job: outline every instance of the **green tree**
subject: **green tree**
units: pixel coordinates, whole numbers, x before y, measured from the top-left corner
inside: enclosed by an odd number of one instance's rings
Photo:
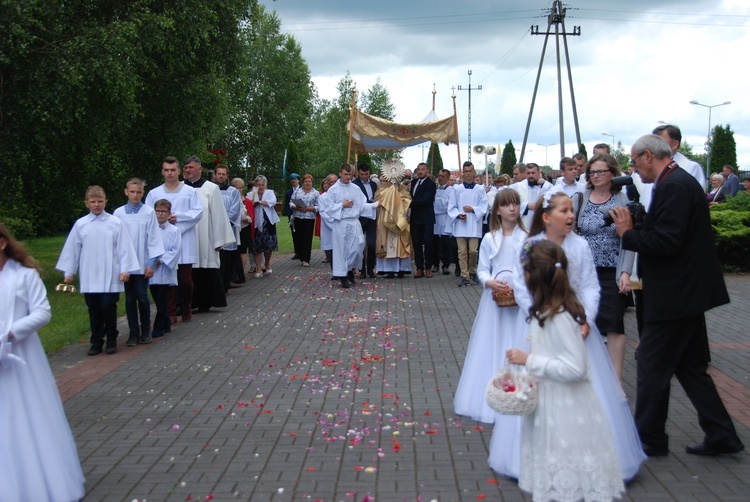
[[[438,143],[432,142],[429,149],[427,158],[425,162],[430,168],[430,173],[436,177],[440,170],[444,169],[444,165],[442,157],[440,151]]]
[[[585,145],[582,142],[579,148],[579,152],[577,153],[581,153],[587,160],[589,158],[587,152]]]
[[[9,185],[0,200],[1,214],[22,215],[34,224],[39,235],[66,230],[74,218],[83,213],[82,198],[86,185],[100,184],[110,193],[110,209],[124,201],[121,190],[127,177],[136,175],[158,183],[160,159],[167,154],[183,156],[202,152],[226,131],[244,48],[237,34],[249,22],[248,10],[256,4],[256,0],[186,0],[180,3],[149,0],[114,0],[106,3],[81,0],[51,0],[44,2],[0,2],[0,14],[5,32],[0,43],[0,107],[0,151],[4,153],[0,168]],[[49,210],[49,188],[54,187],[54,211]]]
[[[612,155],[615,159],[623,172],[627,171],[629,167],[630,155],[626,153],[621,141],[618,141],[616,147],[612,153]]]
[[[338,173],[340,164],[346,162],[349,136],[345,126],[349,118],[349,107],[354,91],[354,83],[348,71],[338,82],[337,87],[339,94],[335,100],[331,101],[319,98],[316,91],[313,98],[312,112],[306,123],[305,131],[301,141],[301,149],[303,161],[307,168],[308,172],[315,173],[316,178],[331,173]],[[350,160],[354,161],[353,152]]]
[[[501,161],[501,165],[500,172],[503,174],[507,174],[512,177],[513,175],[513,168],[517,163],[517,158],[515,152],[515,148],[511,140],[509,140],[504,147],[502,152]]]
[[[245,48],[242,58],[239,78],[236,91],[233,95],[229,126],[223,139],[236,164],[241,164],[248,173],[261,174],[278,179],[281,175],[284,152],[290,142],[296,143],[303,137],[308,118],[313,110],[314,89],[311,82],[309,69],[301,54],[301,48],[293,37],[280,32],[281,23],[275,13],[267,13],[262,5],[255,5],[251,11],[251,22],[244,25],[239,37]],[[305,170],[301,159],[297,157],[292,169]]]
[[[731,165],[733,168],[737,166],[736,144],[731,126],[728,123],[726,127],[719,125],[714,127],[712,136],[710,158],[710,169],[711,173],[720,172],[724,165]]]
[[[375,83],[367,91],[362,94],[359,105],[359,109],[370,115],[389,120],[394,120],[396,114],[395,105],[392,104],[389,91],[382,85],[379,76]],[[371,160],[371,169],[380,169],[385,163],[395,157],[399,157],[393,152],[386,152],[382,153],[372,153],[368,155]]]

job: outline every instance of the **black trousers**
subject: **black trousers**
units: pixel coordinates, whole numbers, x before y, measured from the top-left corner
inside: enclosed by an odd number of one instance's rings
[[[216,268],[202,268],[192,267],[193,290],[192,307],[197,308],[202,311],[206,311],[213,307],[227,307],[226,295],[220,269]]]
[[[432,246],[432,241],[434,230],[434,224],[415,224],[411,223],[411,230],[412,243],[414,251],[414,257],[417,270],[431,269],[433,263]]]
[[[239,250],[225,250],[223,248],[220,252],[220,273],[225,293],[229,290],[233,278],[236,271],[236,264],[239,257]]]
[[[444,268],[448,268],[452,262],[451,235],[433,235],[432,240],[432,249],[433,265],[440,265]]]
[[[361,218],[359,219],[365,238],[365,254],[362,265],[361,271],[366,271],[368,274],[374,270],[376,261],[376,220],[365,218]]]
[[[91,334],[90,341],[91,345],[100,348],[104,345],[105,336],[108,347],[116,347],[116,340],[119,333],[117,329],[117,304],[119,300],[119,293],[84,293],[85,301],[88,309],[89,315]]]
[[[168,310],[168,303],[170,291],[170,288],[176,288],[175,286],[163,285],[150,285],[150,289],[156,308],[156,313],[153,325],[153,334],[157,337],[161,336],[171,331],[171,322]]]
[[[665,431],[669,402],[671,376],[675,375],[697,412],[699,424],[705,435],[704,442],[715,443],[737,436],[734,425],[718,393],[712,378],[707,372],[709,357],[708,341],[704,317],[703,313],[679,319],[661,322],[644,322],[638,349],[637,372],[637,392],[635,412],[635,421],[642,442],[650,447],[659,449],[668,447],[668,436]]]
[[[306,262],[310,263],[312,242],[315,223],[315,219],[308,219],[294,218],[294,226],[296,241],[296,252],[300,260]]]

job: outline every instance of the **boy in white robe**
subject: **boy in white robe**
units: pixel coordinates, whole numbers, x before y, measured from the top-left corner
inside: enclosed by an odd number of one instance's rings
[[[125,346],[135,346],[139,343],[147,344],[152,341],[151,332],[150,301],[148,295],[148,281],[153,275],[155,262],[164,252],[162,241],[158,234],[158,226],[155,213],[151,207],[144,205],[141,201],[144,194],[144,180],[137,178],[132,178],[126,183],[125,192],[128,200],[126,204],[116,209],[113,214],[122,220],[126,227],[135,249],[141,269],[139,273],[131,274],[125,285],[126,312],[129,328],[129,337]]]
[[[155,211],[158,224],[158,235],[161,239],[164,249],[164,253],[155,263],[153,276],[149,279],[150,290],[156,306],[156,316],[154,320],[152,338],[160,337],[167,333],[171,332],[172,325],[168,310],[168,304],[170,291],[175,290],[178,283],[177,269],[180,256],[181,244],[181,234],[178,228],[168,222],[172,207],[170,202],[166,199],[161,199],[155,202]]]
[[[168,221],[179,229],[181,234],[181,250],[178,265],[178,289],[170,289],[169,306],[170,319],[173,324],[177,321],[177,311],[178,297],[182,298],[181,305],[182,321],[187,322],[191,320],[192,315],[191,311],[193,292],[192,268],[198,259],[196,232],[195,227],[202,217],[203,213],[203,205],[197,191],[179,180],[180,171],[179,162],[175,157],[169,156],[164,158],[162,165],[162,173],[165,183],[149,191],[146,198],[146,204],[152,207],[158,199],[168,199],[172,205],[172,212]]]
[[[453,234],[456,239],[458,247],[459,266],[461,270],[461,280],[458,287],[463,287],[480,283],[476,277],[478,258],[478,243],[482,235],[482,223],[484,215],[488,208],[487,195],[483,186],[474,182],[475,172],[473,164],[467,160],[462,167],[463,183],[454,185],[449,197],[448,208],[448,216],[453,225]]]
[[[123,285],[132,273],[139,273],[141,269],[133,244],[122,221],[118,218],[105,212],[106,198],[104,190],[100,186],[93,185],[87,188],[85,204],[91,213],[76,221],[67,238],[59,259],[56,268],[64,273],[64,282],[72,285],[75,273],[79,273],[80,290],[83,294],[88,308],[91,328],[91,346],[87,355],[96,355],[101,353],[106,339],[106,354],[114,354],[117,349],[117,304],[120,292],[124,290]]]
[[[353,175],[353,167],[348,164],[342,164],[339,173],[340,179],[326,192],[326,196],[323,201],[319,200],[321,217],[330,224],[333,230],[332,235],[333,252],[332,259],[333,276],[341,281],[341,287],[348,288],[350,283],[355,284],[355,268],[362,263],[365,243],[359,217],[362,216],[374,219],[378,202],[367,203],[364,195],[358,187],[350,182]]]

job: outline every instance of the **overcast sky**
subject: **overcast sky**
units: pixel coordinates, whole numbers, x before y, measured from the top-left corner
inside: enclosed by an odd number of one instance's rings
[[[431,110],[433,82],[436,88],[436,113],[440,118],[452,115],[451,87],[468,87],[470,69],[472,88],[482,85],[482,91],[471,91],[471,144],[503,146],[510,138],[520,151],[545,36],[529,34],[533,24],[544,34],[551,0],[506,1],[382,0],[375,2],[332,0],[260,0],[270,11],[275,10],[282,22],[282,31],[293,35],[300,44],[321,98],[336,98],[336,83],[349,71],[359,90],[366,91],[379,76],[397,110],[396,122],[421,121]],[[712,109],[711,125],[730,124],[735,134],[740,169],[750,170],[750,95],[748,82],[750,46],[750,3],[746,0],[570,0],[564,25],[569,34],[578,25],[582,35],[567,37],[582,142],[591,153],[595,143],[604,142],[621,141],[627,150],[638,137],[651,131],[661,121],[677,124],[695,152],[704,152],[710,109],[690,104],[691,99],[710,106],[728,101],[732,104]],[[524,160],[555,166],[560,157],[555,37],[549,39]],[[561,37],[565,155],[577,152],[570,96]],[[468,159],[468,91],[455,89],[460,136],[461,161]],[[423,149],[413,146],[402,153],[408,168],[422,160]],[[440,147],[447,168],[458,165],[456,146]],[[472,154],[472,161],[481,169],[485,156]]]

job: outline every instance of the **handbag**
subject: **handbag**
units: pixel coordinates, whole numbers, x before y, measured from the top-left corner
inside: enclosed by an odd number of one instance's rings
[[[528,373],[508,364],[506,359],[506,366],[500,369],[488,382],[485,395],[487,403],[493,410],[505,415],[526,415],[534,412],[537,402],[538,389],[536,381]]]
[[[505,307],[516,306],[517,304],[515,298],[514,291],[515,290],[511,289],[505,292],[498,292],[493,290],[492,295],[493,299],[499,308]],[[496,279],[501,273],[506,272],[512,272],[509,270],[501,270],[495,275],[494,279]]]

